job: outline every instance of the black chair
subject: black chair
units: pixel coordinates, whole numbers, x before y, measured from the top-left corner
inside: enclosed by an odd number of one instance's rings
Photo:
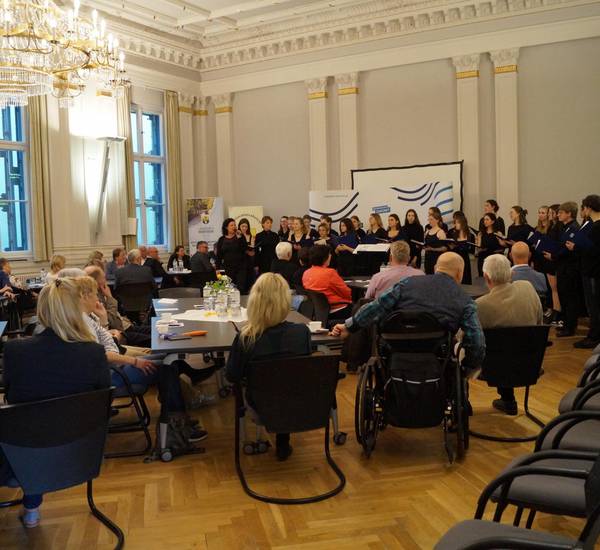
[[[188,286],[193,288],[202,289],[207,282],[217,281],[216,271],[212,271],[210,272],[194,272],[190,274],[187,278],[187,282]]]
[[[593,410],[600,411],[600,361],[597,357],[595,361],[587,361],[586,366],[578,382],[577,387],[567,392],[561,400],[558,407],[559,413],[563,413],[574,410]]]
[[[122,309],[128,317],[137,324],[143,323],[151,306],[151,302],[155,292],[155,288],[154,283],[137,283],[118,286],[115,290],[115,295]]]
[[[337,304],[329,304],[327,298],[323,293],[306,289],[302,292],[307,296],[313,307],[313,314],[310,318],[316,321],[320,321],[325,328],[341,320],[341,318],[336,318],[335,313],[331,314],[330,313],[331,306]],[[339,303],[338,306],[346,306],[346,303]]]
[[[575,410],[561,414],[547,423],[538,436],[535,446],[535,452],[542,450],[558,449],[580,451],[588,451],[600,453],[600,411],[594,410]]]
[[[318,502],[334,496],[344,489],[346,480],[344,475],[331,456],[329,447],[330,417],[330,410],[335,401],[335,392],[337,388],[339,355],[316,354],[309,357],[289,357],[251,363],[246,380],[246,393],[263,426],[269,433],[295,433],[325,428],[325,436],[324,445],[327,462],[339,479],[339,483],[334,489],[318,495],[299,498],[282,498],[266,496],[257,493],[249,487],[242,469],[240,459],[240,426],[245,414],[245,408],[242,384],[235,384],[236,404],[235,463],[238,476],[246,494],[260,501],[277,504],[304,504]]]
[[[590,550],[594,548],[600,532],[600,458],[596,458],[589,472],[585,474],[584,489],[584,495],[586,514],[586,523],[579,536],[578,540],[573,540],[566,537],[517,527],[490,521],[476,520],[463,521],[450,529],[435,546],[435,550],[470,550],[499,549],[560,550]],[[545,475],[552,475],[561,476],[560,468],[547,468]],[[572,475],[578,476],[575,469]],[[546,470],[544,467],[537,470]]]
[[[175,299],[180,298],[202,298],[202,293],[199,288],[185,287],[174,287],[172,288],[162,289],[158,291],[159,298],[171,298]]]
[[[530,386],[535,385],[540,375],[548,340],[549,326],[545,325],[534,326],[497,328],[484,330],[486,345],[486,353],[480,378],[487,382],[488,386],[512,388],[525,387],[524,408],[527,417],[542,428],[545,424],[529,411],[529,402]],[[523,442],[534,441],[538,434],[526,437],[503,437],[485,434],[471,430],[470,434],[475,437],[486,440],[502,442]]]
[[[116,548],[121,549],[124,543],[124,535],[120,528],[96,508],[93,498],[93,480],[100,474],[111,403],[111,388],[89,392],[28,403],[0,406],[0,447],[9,463],[16,479],[26,494],[43,494],[87,483],[87,500],[92,514],[118,537]],[[6,505],[15,505],[22,501],[12,501]]]
[[[123,398],[128,400],[123,403],[113,404],[113,408],[120,412],[121,410],[132,409],[136,417],[130,420],[118,421],[113,418],[110,423],[108,429],[109,434],[119,434],[126,433],[143,432],[145,440],[145,447],[139,450],[110,452],[104,454],[105,458],[118,458],[147,455],[152,447],[152,439],[148,428],[150,424],[151,418],[150,413],[144,399],[144,396],[148,388],[142,384],[132,384],[123,369],[118,366],[111,366],[111,370],[123,381],[123,385],[115,388],[113,392],[113,399]]]

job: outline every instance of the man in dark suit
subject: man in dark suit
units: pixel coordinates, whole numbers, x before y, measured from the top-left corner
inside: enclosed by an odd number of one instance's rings
[[[155,246],[151,246],[147,248],[147,256],[145,261],[142,265],[150,268],[154,277],[161,277],[164,279],[167,275],[160,260],[158,250]]]
[[[142,266],[141,263],[142,259],[139,249],[132,249],[127,255],[128,264],[123,267],[116,272],[115,283],[115,289],[125,285],[144,283],[150,283],[155,288],[155,281],[151,269],[147,266]]]
[[[191,268],[192,273],[211,273],[215,271],[213,265],[211,264],[208,252],[209,250],[208,243],[205,241],[198,241],[196,249],[196,253],[192,256],[190,260]]]

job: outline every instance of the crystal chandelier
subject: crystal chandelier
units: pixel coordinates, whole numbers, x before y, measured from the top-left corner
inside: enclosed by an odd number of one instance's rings
[[[26,106],[30,96],[51,94],[58,98],[60,107],[68,107],[74,98],[81,94],[89,77],[101,81],[103,87],[119,97],[124,87],[130,84],[124,65],[124,53],[119,50],[119,41],[106,33],[106,22],[98,19],[97,11],[93,10],[91,20],[81,16],[79,12],[79,0],[74,0],[73,8],[65,11],[57,6],[50,0],[0,0],[0,109],[9,106]]]

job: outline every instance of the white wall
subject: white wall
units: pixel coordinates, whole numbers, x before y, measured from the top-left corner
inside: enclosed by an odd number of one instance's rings
[[[360,136],[360,161],[363,168],[410,165],[452,161],[456,160],[457,150],[456,93],[454,70],[449,60],[430,62],[365,72],[361,74],[359,114]]]
[[[295,83],[287,85],[264,88],[235,94],[233,106],[233,125],[236,184],[235,201],[238,205],[263,205],[265,214],[272,216],[277,221],[282,214],[302,215],[307,212],[310,173],[308,111],[305,83]]]
[[[551,44],[523,49],[520,54],[519,65],[519,165],[520,201],[529,211],[531,220],[540,205],[573,200],[578,202],[587,194],[600,192],[600,37],[557,44]]]

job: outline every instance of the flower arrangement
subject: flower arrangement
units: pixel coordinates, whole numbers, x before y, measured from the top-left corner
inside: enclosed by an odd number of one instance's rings
[[[221,290],[225,290],[231,283],[231,279],[226,275],[221,273],[217,273],[217,281],[212,281],[207,283],[214,292],[217,292]]]

